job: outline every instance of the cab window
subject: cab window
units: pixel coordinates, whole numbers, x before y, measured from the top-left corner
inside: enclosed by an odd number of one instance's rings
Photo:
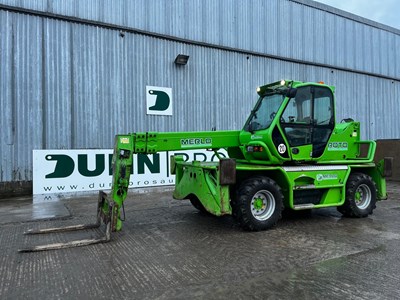
[[[290,146],[294,147],[303,145],[312,144],[315,149],[313,155],[320,156],[325,147],[334,126],[333,101],[333,96],[331,90],[325,87],[309,86],[299,88],[295,98],[290,99],[288,104],[284,111],[280,120],[281,125],[284,130]]]

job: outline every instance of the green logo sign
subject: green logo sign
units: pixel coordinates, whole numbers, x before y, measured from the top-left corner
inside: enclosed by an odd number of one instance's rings
[[[45,178],[65,178],[71,176],[74,172],[75,168],[77,168],[79,175],[86,177],[95,177],[101,175],[106,169],[109,175],[112,175],[112,154],[109,154],[107,159],[105,154],[95,154],[95,165],[93,169],[89,168],[88,159],[88,154],[77,154],[77,163],[74,158],[69,155],[63,154],[49,154],[44,158],[48,161],[55,161],[56,163],[53,171],[45,175]],[[152,154],[153,161],[149,160],[149,155],[141,154],[137,154],[135,164],[138,174],[145,174],[145,165],[151,173],[160,173],[160,159],[159,154]],[[131,174],[133,174],[133,167],[131,170]],[[106,161],[108,162],[108,166],[106,166]]]
[[[347,151],[348,149],[348,143],[346,142],[331,142],[329,143],[328,144],[328,151]]]
[[[150,89],[149,94],[154,95],[156,95],[156,100],[154,105],[148,108],[150,109],[148,110],[163,111],[167,110],[170,104],[170,99],[167,93],[166,93],[162,91],[151,90]]]
[[[317,181],[330,180],[334,180],[338,179],[338,175],[336,174],[318,174],[316,175],[316,179]]]
[[[147,110],[147,114],[160,115],[172,115],[172,89],[170,88],[160,87],[146,86],[146,92]]]
[[[203,147],[211,147],[212,145],[212,138],[191,138],[187,139],[181,139],[181,144],[182,148],[191,148],[200,146]]]

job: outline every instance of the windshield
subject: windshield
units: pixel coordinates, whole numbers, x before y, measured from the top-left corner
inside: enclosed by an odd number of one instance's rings
[[[266,129],[270,126],[278,110],[279,109],[284,98],[284,95],[276,93],[272,94],[269,94],[260,99],[255,109],[252,113],[245,126],[245,130],[249,131],[251,123],[251,130],[257,130]]]

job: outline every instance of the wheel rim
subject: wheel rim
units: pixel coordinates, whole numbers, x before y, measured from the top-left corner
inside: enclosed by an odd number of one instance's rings
[[[372,194],[370,189],[368,185],[364,184],[361,184],[357,189],[355,193],[355,200],[356,206],[360,209],[364,209],[368,207],[370,203],[372,198]]]
[[[271,192],[270,192],[266,190],[260,190],[252,197],[251,204],[251,212],[254,218],[260,221],[263,221],[269,219],[274,212],[275,210],[276,202],[275,204],[275,199]]]

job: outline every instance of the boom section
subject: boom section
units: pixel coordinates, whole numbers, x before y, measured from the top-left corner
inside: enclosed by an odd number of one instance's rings
[[[217,149],[229,147],[239,146],[239,137],[240,131],[205,131],[203,132],[170,132],[160,133],[156,132],[134,133],[127,135],[117,135],[121,138],[128,138],[133,142],[132,147],[132,153],[143,153],[150,154],[165,151],[201,149]]]
[[[207,131],[203,132],[179,132],[175,133],[171,132],[161,133],[154,132],[138,133],[132,133],[124,135],[116,135],[114,151],[112,163],[113,171],[113,179],[111,197],[117,208],[117,222],[115,226],[115,230],[120,230],[122,225],[121,220],[120,210],[127,195],[129,184],[129,180],[133,162],[132,154],[152,154],[163,151],[185,150],[204,149],[213,149],[217,150],[222,148],[239,146],[239,137],[240,131]]]

